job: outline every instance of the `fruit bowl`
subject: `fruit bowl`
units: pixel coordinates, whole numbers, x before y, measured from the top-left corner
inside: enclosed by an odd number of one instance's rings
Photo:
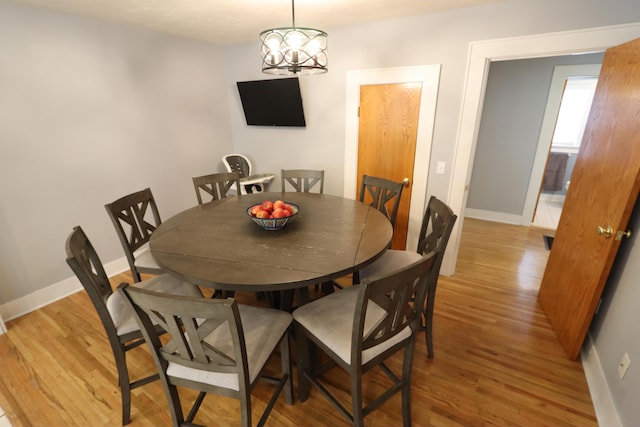
[[[262,228],[266,230],[281,230],[287,223],[292,221],[297,215],[299,211],[299,206],[293,203],[283,202],[286,206],[290,207],[290,212],[283,214],[287,216],[281,216],[272,217],[276,210],[262,209],[258,209],[264,207],[266,202],[262,203],[256,204],[249,207],[246,210],[247,215],[257,224]],[[264,213],[257,215],[269,215],[261,217],[256,216],[256,211],[260,210]],[[277,204],[276,200],[273,204]]]

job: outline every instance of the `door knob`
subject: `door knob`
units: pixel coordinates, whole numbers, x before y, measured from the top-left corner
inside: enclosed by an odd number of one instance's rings
[[[613,234],[613,228],[609,225],[605,227],[599,226],[597,228],[597,234],[600,235],[604,236],[606,238],[610,238]]]
[[[410,183],[410,182],[409,178],[405,177],[402,181],[403,182],[401,182],[403,186],[408,187]]]
[[[619,240],[618,241],[622,240],[623,237],[630,238],[632,234],[631,230],[626,230],[628,231],[619,231],[616,233],[615,240]]]

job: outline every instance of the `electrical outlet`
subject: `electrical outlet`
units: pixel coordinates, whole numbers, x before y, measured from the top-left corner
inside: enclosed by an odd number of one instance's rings
[[[621,379],[625,376],[629,368],[631,362],[628,353],[625,353],[622,358],[618,366],[618,372]]]
[[[436,174],[445,174],[445,172],[446,162],[442,161],[438,161],[437,163]]]

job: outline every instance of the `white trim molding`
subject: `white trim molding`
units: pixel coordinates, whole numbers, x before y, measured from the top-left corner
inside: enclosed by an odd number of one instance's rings
[[[485,220],[489,221],[509,224],[520,225],[521,217],[520,215],[476,209],[465,209],[465,217]]]
[[[72,276],[56,283],[7,303],[0,305],[0,322],[4,319],[8,321],[19,317],[66,297],[83,289],[82,286],[76,276]],[[111,262],[104,266],[109,277],[123,272],[129,270],[129,265],[125,257]],[[0,331],[8,331],[3,321],[0,325]]]
[[[623,427],[613,400],[597,351],[590,334],[587,334],[585,342],[581,350],[581,359],[597,419],[600,426],[617,427]]]

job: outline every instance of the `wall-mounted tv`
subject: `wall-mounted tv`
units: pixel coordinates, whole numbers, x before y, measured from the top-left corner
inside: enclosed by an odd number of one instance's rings
[[[299,83],[298,78],[290,78],[237,82],[238,89],[246,119],[247,125],[264,126],[285,126],[302,127],[306,126]]]

